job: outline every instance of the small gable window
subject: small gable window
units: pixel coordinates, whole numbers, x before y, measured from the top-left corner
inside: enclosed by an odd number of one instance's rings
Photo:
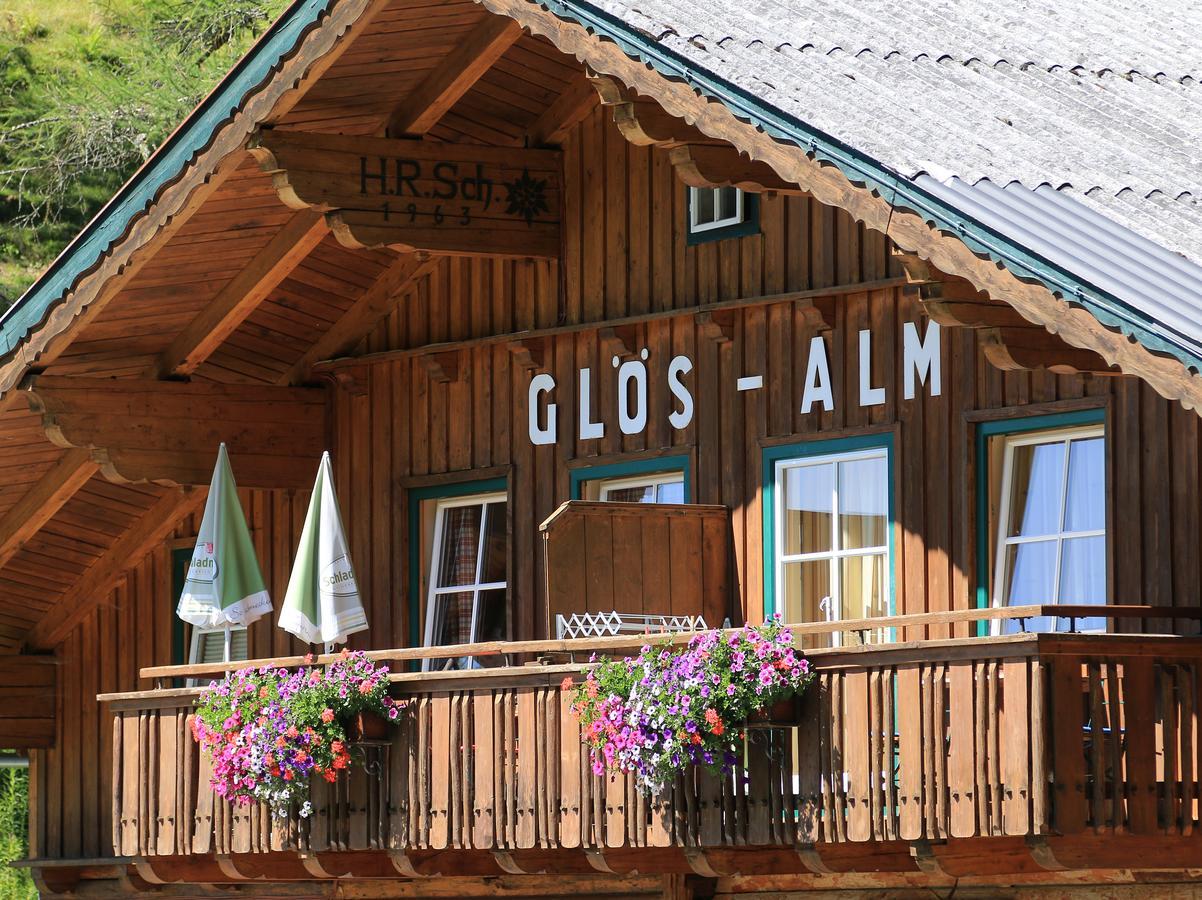
[[[688,188],[687,200],[690,244],[754,234],[758,229],[758,198],[737,188],[727,186],[712,188]]]

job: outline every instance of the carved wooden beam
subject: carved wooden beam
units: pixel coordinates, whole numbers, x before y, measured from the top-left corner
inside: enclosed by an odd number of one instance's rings
[[[389,136],[422,135],[429,131],[480,78],[521,36],[522,28],[511,18],[486,14],[481,23],[442,60],[390,115],[384,133]]]
[[[206,485],[210,482],[214,455],[218,444],[225,441],[240,484],[247,487],[280,488],[308,486],[325,442],[326,393],[319,389],[149,381],[137,379],[95,379],[41,376],[26,390],[32,409],[42,415],[42,425],[48,438],[58,446],[85,450],[107,478],[119,483]]]
[[[27,636],[26,645],[37,648],[50,648],[63,640],[108,594],[130,565],[168,537],[177,523],[202,505],[208,491],[188,488],[173,488],[168,490],[113,544],[87,569],[76,583],[56,600],[54,604]]]
[[[292,217],[269,242],[196,316],[160,356],[153,374],[158,377],[193,373],[321,241],[329,230],[320,212],[305,208]]]
[[[321,210],[339,242],[351,248],[379,248],[477,256],[554,258],[560,254],[560,225],[562,214],[562,153],[556,150],[489,146],[342,135],[265,130],[247,146],[264,170],[270,172],[281,200],[292,208]]]
[[[615,125],[628,142],[641,146],[660,145],[673,145],[685,142],[716,143],[683,120],[668,114],[655,101],[635,95],[613,78],[605,75],[590,75],[589,80],[602,105],[610,109]]]
[[[752,161],[732,147],[693,143],[689,143],[670,149],[669,158],[679,179],[689,186],[703,188],[707,187],[734,186],[753,193],[762,193],[768,191],[798,194],[804,193],[800,187],[781,178],[766,164]]]
[[[1038,326],[1027,325],[1020,327],[985,328],[979,332],[982,352],[992,365],[1005,371],[1032,370],[1045,369],[1057,374],[1121,375],[1118,369],[1111,366],[1097,353],[1068,345],[1062,339]]]

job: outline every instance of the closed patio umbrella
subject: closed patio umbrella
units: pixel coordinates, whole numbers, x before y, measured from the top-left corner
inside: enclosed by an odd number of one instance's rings
[[[368,624],[359,593],[336,497],[329,452],[322,457],[278,622],[280,627],[308,643],[324,643],[328,650],[334,643],[345,643],[350,634],[367,629]]]
[[[184,621],[201,628],[225,627],[228,633],[229,626],[245,626],[271,611],[272,604],[261,573],[249,531],[237,493],[225,446],[221,443],[198,536],[176,613]]]

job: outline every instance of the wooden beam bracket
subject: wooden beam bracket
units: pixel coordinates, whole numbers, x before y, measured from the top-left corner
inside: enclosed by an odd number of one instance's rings
[[[510,341],[509,348],[514,357],[516,364],[524,368],[539,370],[545,368],[549,347],[549,340],[545,338],[531,338]]]

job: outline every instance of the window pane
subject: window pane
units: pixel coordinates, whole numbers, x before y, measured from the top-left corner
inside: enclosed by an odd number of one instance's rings
[[[886,570],[886,554],[873,554],[842,559],[841,598],[841,613],[843,619],[857,619],[888,615],[887,598],[885,586]],[[884,642],[884,629],[867,632],[863,637],[867,642]]]
[[[434,617],[431,641],[433,645],[468,643],[470,639],[470,631],[473,596],[471,591],[457,593],[437,595],[433,598],[434,608]]]
[[[1068,539],[1063,541],[1059,603],[1073,605],[1106,605],[1105,566],[1105,536],[1092,537]],[[1106,621],[1103,617],[1076,620],[1076,630],[1105,630]],[[1067,630],[1070,626],[1068,620],[1060,620],[1059,630]]]
[[[655,502],[655,491],[653,486],[631,486],[633,487],[612,488],[607,490],[604,495],[605,500],[611,502],[650,503]]]
[[[506,600],[507,592],[503,589],[494,589],[481,592],[479,596],[479,619],[477,633],[477,641],[493,641],[504,640],[506,636]]]
[[[1054,592],[1056,553],[1056,541],[1050,540],[1013,545],[1007,548],[1009,580],[1006,598],[1008,606],[1055,603]]]
[[[1074,440],[1070,443],[1068,485],[1065,531],[1104,530],[1105,523],[1104,439],[1100,437]]]
[[[737,214],[737,189],[732,187],[723,187],[717,189],[717,204],[716,219],[727,219],[734,218]]]
[[[794,563],[788,563],[783,566],[784,582],[780,589],[784,599],[783,615],[786,622],[808,622],[827,621],[833,612],[830,580],[831,564],[827,559]],[[824,638],[818,638],[817,646],[830,646],[830,641]]]
[[[796,466],[785,471],[784,551],[786,555],[830,551],[832,532],[832,499],[835,475],[835,464]]]
[[[683,504],[685,503],[683,482],[674,482],[658,484],[657,502],[668,504]]]
[[[703,225],[713,222],[715,218],[715,192],[711,189],[694,189],[693,194],[693,217],[696,224]]]
[[[1013,466],[1011,482],[1009,536],[1041,536],[1059,533],[1059,522],[1065,443],[1061,441],[1054,443],[1016,446],[1013,450]]]
[[[842,549],[855,549],[884,546],[887,541],[888,465],[883,457],[844,461],[839,467],[839,503]]]
[[[483,565],[480,583],[506,583],[507,544],[506,502],[494,502],[487,505],[486,529]]]
[[[481,505],[450,507],[444,512],[437,583],[438,587],[466,585],[475,583],[480,530]]]

